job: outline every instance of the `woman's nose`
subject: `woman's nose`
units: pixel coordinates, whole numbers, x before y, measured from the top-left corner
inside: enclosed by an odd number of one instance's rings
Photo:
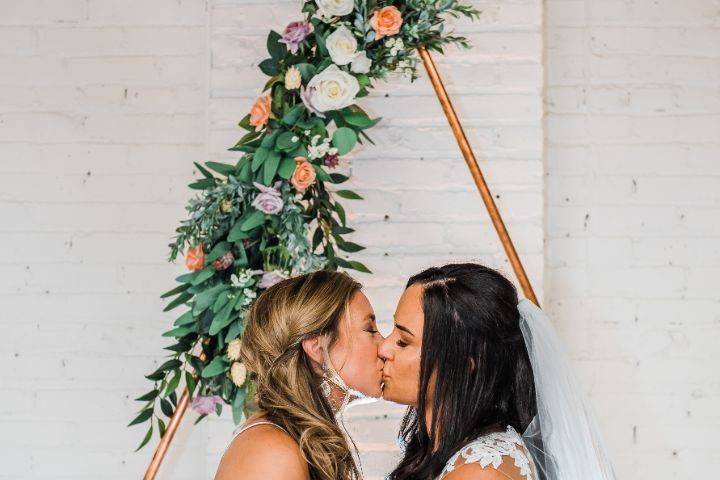
[[[390,336],[382,340],[379,346],[378,351],[378,355],[383,361],[387,361],[392,359],[392,350],[390,347]]]

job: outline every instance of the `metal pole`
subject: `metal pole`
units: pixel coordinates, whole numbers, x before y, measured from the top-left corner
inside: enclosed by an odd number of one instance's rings
[[[481,172],[476,159],[468,141],[432,58],[430,54],[425,47],[419,47],[418,50],[441,105],[469,169],[499,237],[501,242],[526,298],[539,305],[538,301],[522,264],[485,180]]]

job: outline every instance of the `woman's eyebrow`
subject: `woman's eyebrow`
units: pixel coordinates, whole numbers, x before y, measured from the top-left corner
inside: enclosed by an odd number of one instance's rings
[[[406,327],[395,322],[395,327],[402,331],[406,332],[408,334],[414,337],[414,334]]]

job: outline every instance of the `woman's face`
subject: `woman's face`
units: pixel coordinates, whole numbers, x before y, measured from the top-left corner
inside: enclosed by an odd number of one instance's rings
[[[382,393],[381,389],[383,362],[378,355],[378,348],[383,338],[378,331],[374,312],[368,298],[359,290],[353,296],[349,305],[349,319],[342,317],[339,328],[338,337],[329,349],[329,357],[333,365],[348,387],[359,391],[366,395],[374,397],[380,397]]]
[[[419,389],[420,365],[424,320],[422,304],[423,288],[422,284],[415,284],[406,289],[400,299],[394,315],[394,327],[391,333],[380,345],[379,354],[385,361],[383,372],[383,399],[398,403],[417,407],[417,402]]]

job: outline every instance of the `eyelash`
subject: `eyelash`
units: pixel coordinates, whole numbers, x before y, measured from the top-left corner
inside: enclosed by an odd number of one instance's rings
[[[367,329],[366,331],[372,334],[380,333],[379,332],[379,331],[375,329],[370,328],[372,329]]]
[[[407,343],[402,341],[403,340],[399,340],[395,343],[401,348],[405,348],[408,344]]]

